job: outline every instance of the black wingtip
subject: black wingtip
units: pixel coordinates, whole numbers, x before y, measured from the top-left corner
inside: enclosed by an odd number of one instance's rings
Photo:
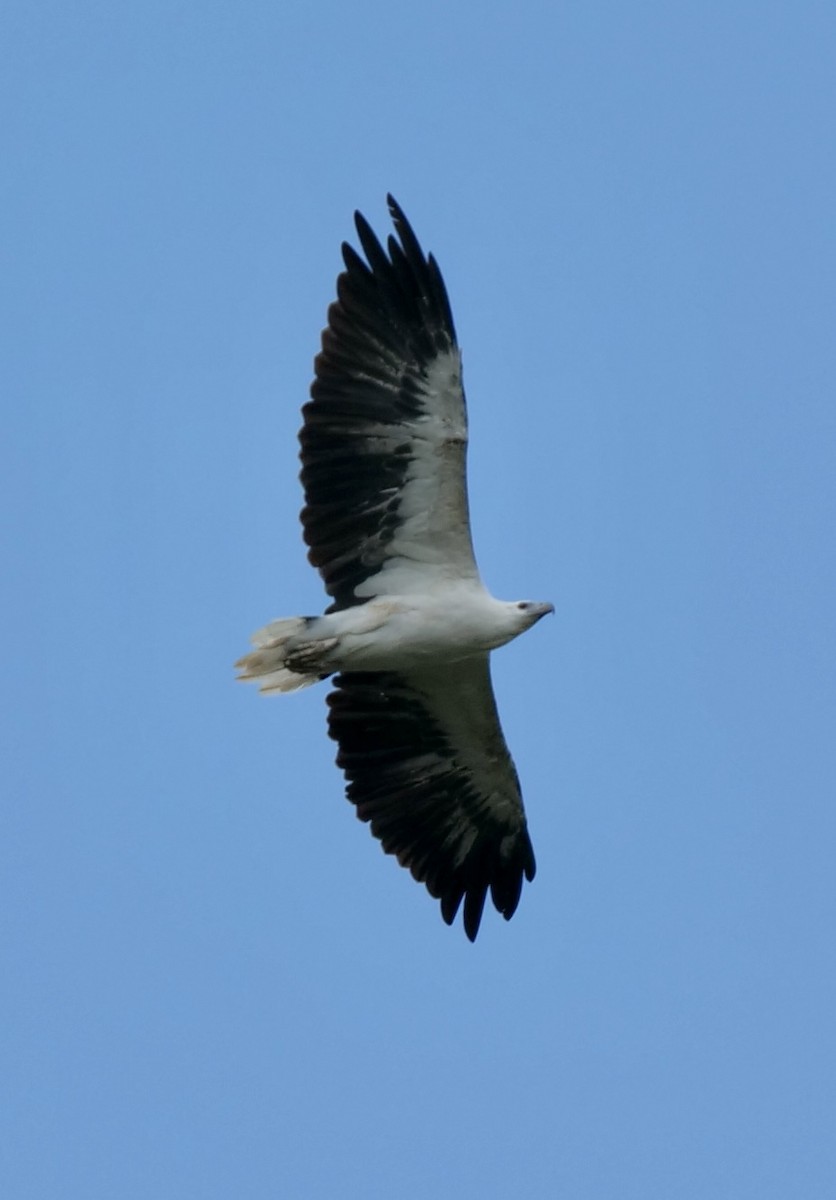
[[[354,215],[354,221],[356,230],[363,245],[368,239],[379,245],[379,240],[370,223],[360,210],[355,210]]]
[[[465,901],[463,922],[466,934],[474,942],[479,930],[484,909],[488,885],[487,880],[467,893]]]

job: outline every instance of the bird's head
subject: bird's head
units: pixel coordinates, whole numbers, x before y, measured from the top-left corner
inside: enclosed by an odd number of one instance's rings
[[[520,632],[529,628],[545,615],[555,613],[554,605],[548,602],[541,602],[521,600],[510,602],[508,606],[513,615],[514,622]]]

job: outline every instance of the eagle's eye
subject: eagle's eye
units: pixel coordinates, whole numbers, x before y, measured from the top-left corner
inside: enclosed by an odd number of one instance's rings
[[[524,611],[530,607],[529,602],[518,602],[517,607],[519,610]]]

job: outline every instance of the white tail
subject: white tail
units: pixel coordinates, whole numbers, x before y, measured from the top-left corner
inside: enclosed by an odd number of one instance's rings
[[[255,649],[237,661],[234,666],[240,671],[238,678],[242,681],[258,683],[261,691],[267,693],[289,693],[310,686],[322,678],[321,672],[305,673],[291,670],[285,665],[286,655],[286,642],[300,634],[306,629],[308,622],[303,616],[276,620],[256,632],[251,639]]]

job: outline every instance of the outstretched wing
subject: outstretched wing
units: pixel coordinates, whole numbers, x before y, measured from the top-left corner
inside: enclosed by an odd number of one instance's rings
[[[508,920],[517,908],[524,878],[532,881],[536,870],[517,775],[499,725],[486,655],[423,674],[353,673],[336,676],[336,690],[329,695],[329,733],[339,744],[338,763],[348,779],[347,795],[387,852],[395,855],[441,904],[442,917],[450,925],[464,899],[464,929],[472,942],[477,935],[488,890],[498,911]]]
[[[305,506],[301,514],[310,562],[319,569],[336,610],[360,603],[375,595],[425,590],[433,578],[478,580],[470,533],[465,472],[467,425],[460,356],[445,286],[433,256],[426,257],[401,209],[389,195],[389,208],[398,237],[388,237],[388,256],[363,217],[355,213],[356,228],[367,263],[346,243],[342,249],[346,269],[337,280],[338,299],[331,306],[300,435]]]

